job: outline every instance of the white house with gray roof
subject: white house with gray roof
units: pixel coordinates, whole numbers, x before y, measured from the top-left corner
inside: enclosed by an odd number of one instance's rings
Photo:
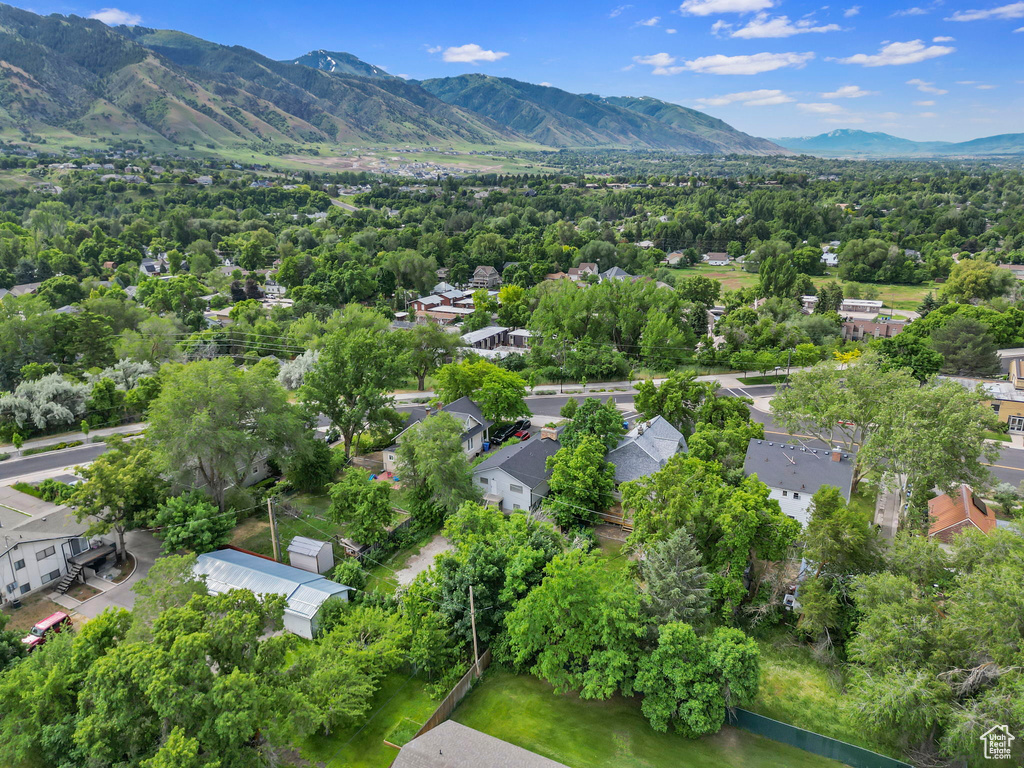
[[[539,436],[497,451],[474,468],[473,479],[484,495],[485,502],[506,510],[529,510],[535,508],[548,493],[548,482],[551,473],[547,468],[547,459],[561,448],[556,429],[544,427]]]
[[[660,415],[648,421],[637,422],[633,428],[623,436],[618,445],[607,454],[606,460],[614,466],[616,485],[649,476],[663,468],[671,457],[680,452],[687,452],[688,448],[684,436]]]
[[[494,423],[484,417],[478,405],[466,396],[442,407],[438,411],[449,413],[463,424],[462,445],[467,458],[471,458],[480,453],[486,431]],[[431,415],[435,415],[438,410],[420,406],[406,411],[409,415],[405,428],[397,435],[393,444],[383,451],[383,455],[385,470],[391,472],[396,471],[397,461],[397,449],[404,434],[412,427]]]
[[[856,456],[840,449],[814,448],[774,441],[752,439],[748,445],[744,467],[745,476],[755,475],[770,488],[770,497],[779,502],[782,512],[806,526],[809,521],[811,498],[822,486],[829,485],[838,488],[844,499],[850,501]]]

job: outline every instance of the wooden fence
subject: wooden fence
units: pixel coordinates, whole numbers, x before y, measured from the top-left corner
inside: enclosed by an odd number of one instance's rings
[[[491,662],[491,651],[488,647],[479,658],[478,663],[465,674],[453,688],[415,735],[417,737],[431,730],[447,720],[461,700],[465,697],[474,682],[487,668]]]

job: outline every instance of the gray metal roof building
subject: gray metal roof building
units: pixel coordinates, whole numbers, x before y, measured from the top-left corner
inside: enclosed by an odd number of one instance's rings
[[[319,610],[330,599],[347,599],[351,588],[331,581],[322,576],[239,550],[226,549],[199,555],[194,569],[195,573],[205,576],[207,589],[213,594],[221,594],[236,589],[245,589],[257,594],[278,594],[287,598],[284,620],[285,628],[294,633],[310,639],[317,631]]]
[[[451,720],[448,720],[406,744],[392,764],[392,768],[567,768],[564,764],[559,763]]]

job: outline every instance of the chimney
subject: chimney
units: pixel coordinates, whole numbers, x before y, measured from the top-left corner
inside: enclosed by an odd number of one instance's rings
[[[840,462],[842,457],[841,451],[839,447],[833,447],[831,454],[831,460],[834,462]]]
[[[540,435],[541,439],[548,439],[554,441],[558,441],[558,436],[556,428],[546,426],[541,428]]]

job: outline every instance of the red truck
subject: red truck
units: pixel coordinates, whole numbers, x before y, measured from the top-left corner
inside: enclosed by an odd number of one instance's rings
[[[70,616],[63,612],[56,612],[33,626],[28,635],[21,640],[31,651],[45,643],[48,636],[71,628],[72,624]]]

